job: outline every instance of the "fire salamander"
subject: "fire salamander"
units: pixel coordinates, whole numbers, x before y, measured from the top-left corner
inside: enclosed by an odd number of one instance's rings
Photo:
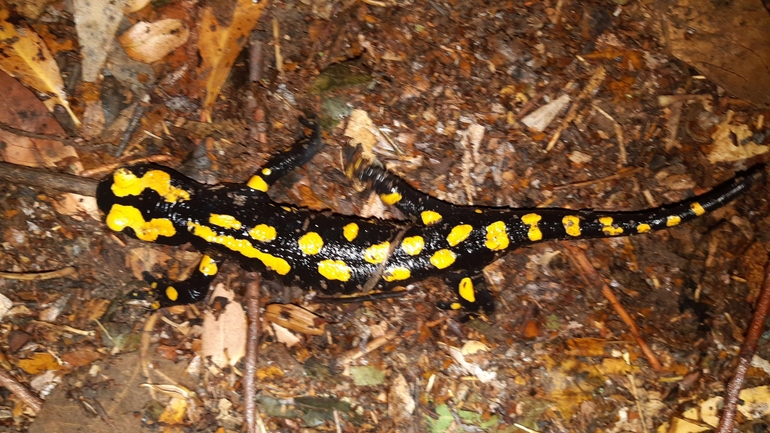
[[[553,208],[527,209],[454,205],[421,193],[384,168],[353,159],[346,174],[370,186],[386,204],[394,206],[411,218],[405,221],[368,219],[311,210],[274,203],[267,193],[273,183],[292,169],[310,160],[323,146],[319,128],[314,125],[314,132],[271,160],[244,184],[202,185],[167,167],[149,164],[123,167],[103,179],[98,186],[97,199],[109,228],[144,241],[175,245],[190,243],[204,254],[193,275],[185,281],[154,281],[150,292],[155,308],[198,302],[203,299],[223,260],[235,259],[247,270],[262,272],[265,277],[278,279],[284,284],[316,289],[329,294],[347,294],[405,286],[430,276],[441,276],[457,295],[456,300],[439,304],[441,308],[493,312],[493,300],[483,281],[482,269],[505,254],[534,243],[555,240],[628,236],[676,226],[725,205],[765,177],[764,165],[756,165],[703,195],[658,208],[627,212],[610,212]]]

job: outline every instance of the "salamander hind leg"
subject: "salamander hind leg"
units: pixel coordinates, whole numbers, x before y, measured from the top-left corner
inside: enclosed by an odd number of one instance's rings
[[[223,262],[209,255],[204,255],[192,274],[188,279],[181,281],[172,281],[165,279],[157,279],[147,272],[144,273],[144,278],[150,286],[150,291],[134,291],[129,294],[130,298],[150,301],[151,308],[156,309],[173,306],[190,304],[202,301],[208,293],[210,285]]]
[[[365,186],[378,194],[384,203],[395,207],[424,225],[429,226],[440,223],[447,216],[457,214],[460,207],[426,194],[414,188],[405,181],[376,162],[368,161],[364,159],[360,148],[349,147],[346,154],[346,175],[351,179],[362,182]]]
[[[486,289],[486,282],[483,274],[479,274],[472,276],[457,273],[459,274],[451,274],[444,278],[445,283],[450,286],[457,295],[457,300],[453,302],[438,302],[438,307],[445,310],[462,310],[472,315],[480,312],[490,314],[494,311],[494,299],[490,292]]]
[[[294,143],[289,149],[273,157],[248,180],[247,185],[251,188],[263,192],[267,192],[270,187],[281,177],[285,175],[289,172],[309,161],[315,154],[323,148],[325,144],[322,139],[320,124],[313,120],[301,118],[300,123],[312,131],[310,134],[305,135]]]

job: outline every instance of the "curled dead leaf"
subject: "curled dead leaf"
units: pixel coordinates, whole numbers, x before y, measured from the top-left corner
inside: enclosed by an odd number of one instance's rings
[[[150,23],[142,21],[131,27],[117,39],[132,59],[146,63],[152,63],[161,59],[178,47],[186,43],[189,38],[190,30],[183,21],[176,19],[165,19]]]

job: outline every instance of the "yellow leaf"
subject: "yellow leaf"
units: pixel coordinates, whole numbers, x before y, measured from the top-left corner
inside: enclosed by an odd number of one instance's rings
[[[56,361],[55,357],[48,353],[37,353],[30,358],[19,360],[18,367],[20,368],[29,374],[36,374],[50,370],[59,370],[63,367]]]
[[[40,92],[50,94],[58,105],[62,105],[70,115],[76,125],[80,126],[80,121],[71,110],[64,91],[64,87],[59,68],[46,45],[40,36],[29,28],[19,25],[15,25],[7,21],[10,13],[6,10],[0,10],[0,50],[3,54],[0,58],[0,68],[8,74],[16,78],[26,85]]]
[[[188,407],[187,400],[176,398],[172,398],[166,406],[159,417],[159,422],[174,425],[184,424],[184,417]]]
[[[233,16],[228,26],[221,26],[211,6],[204,9],[200,26],[199,49],[202,59],[202,63],[198,71],[198,76],[206,78],[206,96],[203,106],[205,111],[209,113],[238,55],[248,40],[248,36],[260,17],[268,1],[238,0],[233,12]]]

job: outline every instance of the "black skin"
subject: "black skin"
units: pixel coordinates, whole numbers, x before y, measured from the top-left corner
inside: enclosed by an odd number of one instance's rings
[[[145,189],[137,195],[118,197],[113,192],[114,175],[105,176],[97,188],[97,198],[100,209],[107,215],[115,204],[140,209],[143,220],[168,219],[173,225],[175,234],[156,238],[155,242],[172,245],[190,243],[218,266],[226,259],[235,259],[244,269],[262,272],[264,277],[328,294],[348,294],[403,287],[431,276],[440,276],[458,294],[457,301],[438,303],[443,308],[493,312],[493,298],[485,287],[482,269],[505,254],[532,243],[555,240],[624,236],[666,228],[675,220],[682,224],[728,203],[765,177],[764,165],[756,165],[700,196],[658,208],[627,212],[607,212],[553,208],[533,209],[463,206],[451,204],[418,191],[384,168],[362,161],[356,152],[349,154],[348,176],[363,183],[379,195],[399,193],[400,199],[394,205],[408,216],[408,220],[367,219],[277,204],[270,200],[266,189],[291,170],[309,161],[324,146],[318,124],[304,123],[312,129],[311,134],[298,140],[290,149],[272,158],[257,173],[264,182],[264,191],[244,184],[203,185],[169,168],[150,163],[124,168],[139,178],[153,170],[169,173],[171,186],[189,192],[189,199],[164,200],[156,190]],[[186,281],[152,280],[150,296],[157,307],[194,303],[204,299],[216,272],[205,274],[200,268]],[[248,231],[259,224],[275,228],[276,237],[268,241],[255,240]],[[212,225],[209,218],[212,214],[233,216],[242,226],[237,228]],[[380,263],[365,260],[366,248],[386,242],[391,246],[381,251]],[[348,272],[321,275],[321,261],[344,263]],[[302,237],[313,231],[323,243],[310,243],[320,248],[310,254],[301,248]],[[579,220],[580,234],[566,231],[565,219]],[[406,249],[407,241],[419,238],[424,242],[418,253]],[[358,226],[357,236],[349,241],[343,228],[352,223]],[[471,227],[456,244],[449,243],[453,233],[463,227]],[[502,238],[489,239],[496,224],[504,227]],[[424,210],[441,216],[440,220],[424,222]],[[397,268],[409,275],[387,281]],[[205,226],[216,239],[195,231]],[[122,229],[129,236],[138,237],[133,228]],[[284,262],[290,269],[282,268],[273,258]],[[172,293],[165,289],[173,285]]]

